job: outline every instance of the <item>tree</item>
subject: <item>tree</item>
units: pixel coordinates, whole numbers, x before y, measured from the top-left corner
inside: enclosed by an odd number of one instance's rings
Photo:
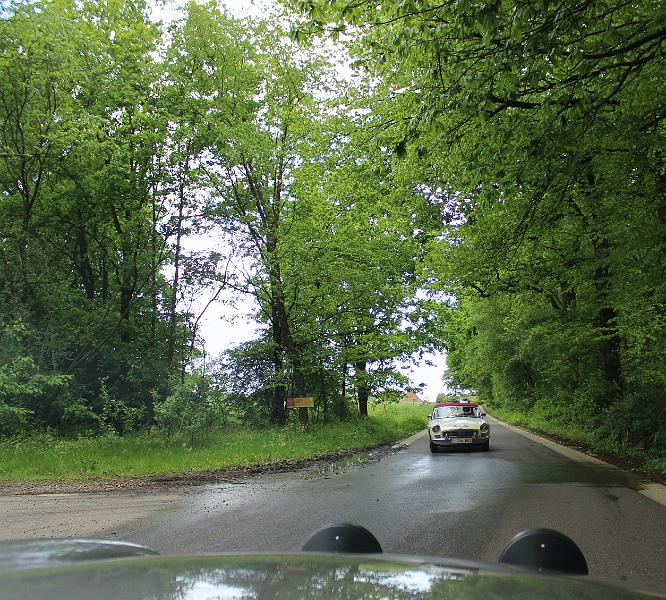
[[[308,28],[337,34],[348,23],[358,30],[353,49],[359,65],[367,67],[389,107],[375,113],[376,125],[442,208],[442,223],[428,263],[435,289],[457,295],[451,322],[467,322],[470,327],[449,326],[452,377],[508,403],[513,395],[536,399],[556,396],[559,408],[571,398],[568,380],[577,351],[585,356],[584,371],[573,378],[576,397],[589,400],[585,410],[590,418],[601,414],[618,438],[628,436],[616,426],[640,404],[657,417],[650,425],[633,418],[628,440],[650,446],[666,421],[664,405],[656,400],[664,386],[653,370],[665,348],[661,323],[663,250],[663,99],[659,83],[663,78],[663,8],[647,1],[628,5],[620,2],[539,4],[517,1],[506,4],[490,3],[349,5],[345,2],[295,3],[308,15],[296,35]],[[638,356],[647,336],[653,354]],[[551,335],[549,353],[538,336]],[[571,337],[552,334],[566,330]]]
[[[111,4],[91,2],[77,4],[58,2],[17,4],[8,8],[0,25],[1,67],[5,73],[0,84],[0,183],[2,187],[0,219],[0,313],[8,331],[21,321],[30,335],[22,336],[22,349],[15,345],[16,358],[30,359],[40,375],[60,383],[30,398],[16,396],[13,401],[30,409],[38,422],[58,425],[73,405],[99,416],[101,381],[107,380],[110,393],[133,406],[152,407],[150,389],[159,389],[165,381],[166,364],[157,340],[164,323],[160,303],[165,284],[161,271],[170,259],[161,223],[165,218],[164,187],[159,180],[160,155],[166,144],[164,123],[156,108],[156,91],[160,68],[154,60],[159,31],[147,20],[145,3],[140,1]]]

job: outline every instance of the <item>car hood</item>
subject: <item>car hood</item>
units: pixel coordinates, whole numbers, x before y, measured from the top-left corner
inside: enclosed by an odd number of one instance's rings
[[[297,599],[306,598],[397,598],[401,599],[456,598],[477,599],[502,598],[609,599],[650,597],[627,589],[608,586],[585,577],[565,576],[549,577],[499,565],[485,566],[481,564],[446,559],[381,555],[343,555],[301,553],[297,554],[229,555],[171,557],[149,556],[63,563],[49,567],[26,568],[0,573],[0,597],[6,600],[25,600],[34,598],[116,600],[239,598]]]
[[[456,418],[445,418],[435,419],[431,421],[431,425],[438,424],[444,429],[463,429],[461,428],[478,429],[485,422],[484,419],[463,417],[458,417]]]

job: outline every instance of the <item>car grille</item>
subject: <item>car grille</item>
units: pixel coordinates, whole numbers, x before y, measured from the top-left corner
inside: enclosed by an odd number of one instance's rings
[[[478,435],[478,431],[474,429],[460,429],[456,430],[450,430],[443,432],[446,436],[451,437],[463,437],[467,438],[471,437],[475,437]]]

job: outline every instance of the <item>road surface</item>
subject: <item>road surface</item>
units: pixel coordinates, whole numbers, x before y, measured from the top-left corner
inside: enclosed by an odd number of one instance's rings
[[[552,527],[572,537],[585,553],[592,574],[613,581],[624,581],[645,590],[666,590],[666,507],[636,492],[642,485],[631,474],[601,465],[578,463],[493,421],[491,451],[453,451],[432,455],[424,435],[407,448],[375,460],[348,460],[293,472],[255,476],[236,482],[165,491],[0,497],[0,539],[60,536],[91,536],[129,540],[146,544],[163,553],[182,553],[297,550],[312,531],[332,521],[350,521],[364,525],[375,534],[386,552],[448,556],[495,562],[511,536],[530,527]]]

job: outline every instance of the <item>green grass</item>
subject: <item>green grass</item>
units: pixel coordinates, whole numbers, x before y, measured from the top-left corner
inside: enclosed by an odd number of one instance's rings
[[[564,426],[550,419],[537,415],[510,410],[494,406],[487,407],[492,416],[504,422],[528,429],[537,430],[544,433],[561,437],[571,442],[590,446],[593,442],[593,435],[588,431],[577,428],[571,425]]]
[[[371,407],[371,417],[342,423],[315,424],[305,429],[299,426],[258,428],[235,427],[219,430],[211,438],[209,442],[198,447],[191,447],[181,439],[167,439],[159,433],[148,433],[121,437],[115,436],[89,437],[67,440],[44,434],[28,438],[0,441],[0,480],[48,480],[123,477],[203,472],[228,467],[242,467],[280,463],[285,460],[313,458],[336,451],[369,447],[401,439],[423,428],[430,408],[395,405]]]

